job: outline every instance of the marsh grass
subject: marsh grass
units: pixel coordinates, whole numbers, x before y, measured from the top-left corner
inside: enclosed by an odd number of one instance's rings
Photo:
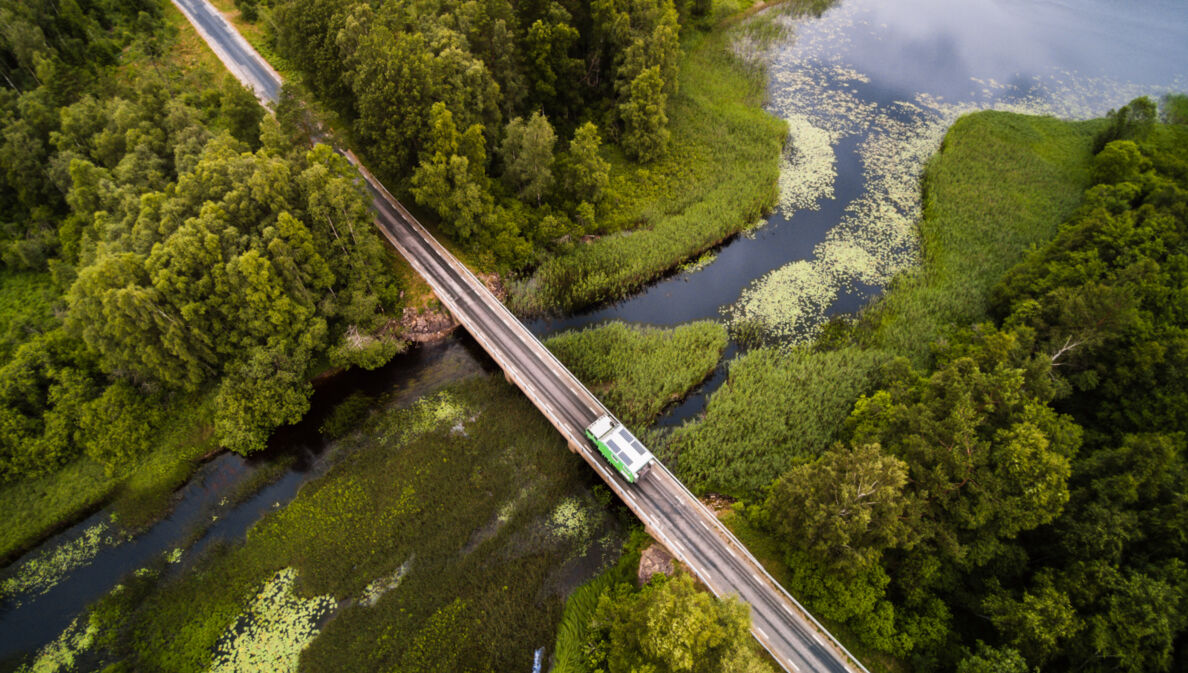
[[[700,321],[669,329],[633,326],[618,322],[557,335],[547,340],[546,345],[576,376],[593,389],[603,402],[628,426],[640,429],[654,421],[666,406],[683,398],[689,391],[713,372],[727,344],[727,332],[721,325],[708,321]]]
[[[950,324],[965,325],[987,318],[989,289],[1032,248],[1047,242],[1081,202],[1088,183],[1093,139],[1106,122],[1099,120],[1076,122],[987,110],[962,117],[949,130],[941,148],[928,163],[922,180],[923,214],[919,227],[923,256],[922,266],[897,276],[881,298],[864,312],[858,332],[864,342],[922,363],[928,356],[927,346]]]
[[[928,162],[923,181],[923,215],[919,228],[923,256],[921,266],[898,274],[879,299],[863,311],[856,322],[831,322],[812,345],[789,348],[768,347],[752,350],[731,363],[728,381],[711,397],[704,418],[678,428],[659,453],[674,460],[678,473],[694,491],[719,491],[754,500],[769,483],[797,462],[812,459],[838,437],[857,397],[879,386],[884,366],[899,356],[925,367],[931,354],[928,346],[949,329],[987,319],[988,294],[1004,273],[1035,247],[1049,240],[1080,203],[1087,182],[1093,137],[1102,127],[1102,121],[1074,122],[1002,112],[979,112],[960,118],[950,129],[939,152]],[[790,579],[779,542],[735,513],[724,521],[783,585]],[[825,624],[871,671],[895,673],[908,670],[907,664],[862,644],[845,625]]]
[[[754,497],[782,473],[801,462],[815,458],[837,440],[843,421],[848,417],[855,399],[876,384],[881,365],[889,358],[884,353],[849,347],[820,353],[806,348],[786,349],[767,347],[753,350],[731,362],[727,382],[710,397],[704,419],[678,427],[658,449],[662,457],[694,492],[717,492],[745,498]]]

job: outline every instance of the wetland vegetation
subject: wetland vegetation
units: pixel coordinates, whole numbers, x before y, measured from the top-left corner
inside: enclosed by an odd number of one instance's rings
[[[923,266],[893,282],[883,297],[852,321],[836,321],[813,342],[783,351],[757,348],[732,363],[730,380],[711,399],[705,417],[673,432],[665,449],[678,471],[703,491],[712,488],[741,497],[733,523],[802,600],[872,663],[887,670],[1069,670],[1171,670],[1186,621],[1180,610],[1185,590],[1176,560],[1185,553],[1167,529],[1182,527],[1178,505],[1185,481],[1183,409],[1179,340],[1186,325],[1171,296],[1182,291],[1188,155],[1188,127],[1157,123],[1155,103],[1142,98],[1096,122],[1072,122],[991,112],[964,117],[952,128],[924,176]],[[817,395],[787,392],[780,382],[806,380],[807,370],[841,399],[808,422],[802,406]],[[767,475],[782,470],[770,483],[731,467],[736,457]],[[750,425],[773,438],[777,451],[757,450]],[[862,366],[838,366],[862,354]]]

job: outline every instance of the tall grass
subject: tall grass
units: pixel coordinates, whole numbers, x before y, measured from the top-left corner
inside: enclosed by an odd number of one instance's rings
[[[518,312],[568,311],[623,296],[751,225],[775,205],[778,160],[786,131],[784,122],[761,110],[766,82],[763,71],[743,63],[730,52],[731,31],[701,32],[689,29],[680,63],[679,90],[668,106],[671,140],[667,155],[653,164],[638,167],[613,148],[607,150],[612,178],[600,226],[605,236],[543,263],[531,277],[513,284],[509,301]]]
[[[615,414],[630,427],[641,428],[651,423],[667,405],[680,399],[714,370],[728,342],[726,328],[714,322],[700,321],[669,329],[629,326],[618,322],[562,334],[549,339],[545,344],[577,377],[590,386]]]
[[[880,300],[866,311],[860,332],[867,343],[922,363],[928,356],[927,345],[942,335],[946,325],[978,322],[988,317],[988,295],[992,286],[1032,248],[1051,239],[1082,200],[1083,190],[1088,186],[1093,137],[1103,128],[1104,120],[1074,122],[988,110],[962,117],[950,128],[940,150],[928,163],[922,180],[923,216],[919,228],[924,258],[921,266],[896,278]]]
[[[881,364],[888,359],[884,353],[849,347],[833,351],[817,352],[806,349],[761,348],[732,361],[727,382],[711,396],[704,419],[678,428],[660,450],[662,456],[673,465],[684,482],[695,492],[717,492],[751,499],[784,472],[799,463],[815,458],[834,442],[857,397],[874,386]]]

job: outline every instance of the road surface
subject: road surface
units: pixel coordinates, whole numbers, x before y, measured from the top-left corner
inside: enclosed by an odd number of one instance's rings
[[[634,485],[625,481],[584,438],[584,428],[608,411],[470,272],[424,230],[349,151],[341,152],[358,168],[373,199],[379,230],[428,281],[441,301],[544,414],[569,443],[636,514],[652,534],[719,596],[736,595],[751,606],[752,633],[789,673],[849,673],[866,670],[791,597],[768,574],[738,540],[658,460]],[[265,102],[276,102],[281,79],[206,0],[174,0],[231,71]]]

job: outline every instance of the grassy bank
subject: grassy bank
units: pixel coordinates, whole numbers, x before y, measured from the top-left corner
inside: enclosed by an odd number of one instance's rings
[[[896,279],[880,300],[865,312],[859,333],[864,344],[911,358],[918,363],[927,355],[926,347],[949,323],[968,324],[987,318],[989,289],[1033,247],[1048,241],[1081,202],[1088,182],[1093,138],[1105,125],[1103,120],[1072,122],[989,110],[960,118],[948,131],[941,149],[926,166],[922,183],[923,217],[919,227],[924,259],[920,267]]]
[[[668,106],[671,138],[667,156],[642,168],[615,151],[607,153],[612,165],[605,215],[599,220],[604,236],[543,263],[531,277],[513,284],[509,303],[519,312],[565,311],[621,297],[751,225],[775,204],[778,161],[786,131],[784,122],[761,109],[766,87],[765,72],[743,63],[729,51],[735,31],[719,27],[708,32],[686,31],[680,63],[679,89]],[[736,12],[741,7],[719,5],[719,14]]]
[[[682,398],[714,370],[728,342],[726,329],[718,323],[703,321],[668,329],[629,326],[618,322],[554,336],[545,345],[622,420],[630,426],[640,429],[652,422],[666,406]]]
[[[109,469],[99,462],[84,456],[47,475],[25,479],[0,486],[0,510],[6,513],[6,525],[0,528],[0,563],[7,563],[48,536],[98,508],[110,504],[118,524],[127,529],[135,530],[155,520],[169,509],[173,492],[187,481],[202,457],[218,448],[212,439],[213,413],[209,399],[197,401],[187,400],[162,425],[166,429],[153,451],[135,460]]]

